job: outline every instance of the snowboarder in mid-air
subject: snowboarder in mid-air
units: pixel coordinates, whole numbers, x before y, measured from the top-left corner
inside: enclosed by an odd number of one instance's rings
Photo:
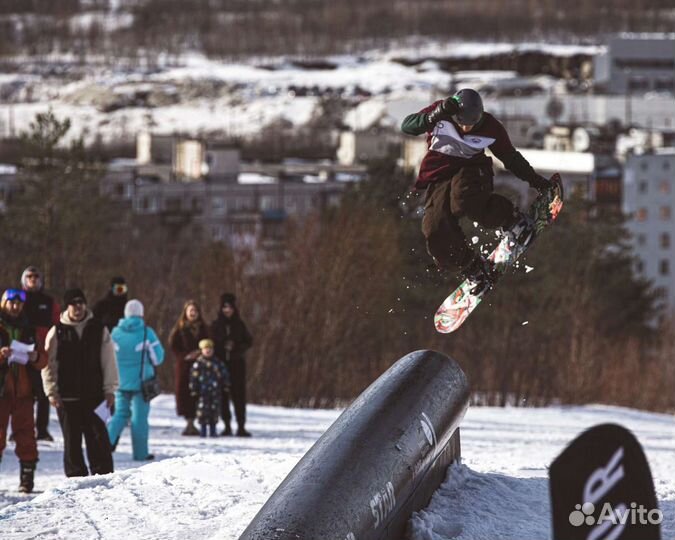
[[[461,89],[453,96],[435,102],[418,112],[407,116],[400,127],[404,133],[411,135],[427,134],[428,150],[421,164],[415,188],[426,190],[422,230],[426,240],[427,249],[440,271],[459,271],[461,276],[476,284],[471,293],[478,293],[491,286],[495,275],[493,263],[472,249],[460,226],[459,219],[464,216],[488,229],[501,229],[502,234],[521,244],[526,244],[532,232],[532,220],[525,214],[519,211],[509,199],[493,192],[493,174],[492,161],[484,152],[487,147],[513,174],[541,192],[551,188],[551,182],[537,173],[522,155],[514,148],[504,127],[494,116],[484,111],[481,96],[474,89]]]

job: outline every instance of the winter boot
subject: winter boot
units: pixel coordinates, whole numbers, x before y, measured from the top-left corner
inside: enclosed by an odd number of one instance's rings
[[[226,423],[225,428],[221,433],[221,436],[232,436],[233,434],[231,427],[228,423],[227,425]]]
[[[250,432],[248,432],[245,428],[241,427],[239,428],[238,429],[236,435],[238,437],[250,437],[252,436]]]
[[[511,246],[518,245],[524,248],[530,244],[534,238],[534,222],[531,217],[514,208],[514,213],[512,218],[500,228],[502,236],[508,239]]]
[[[492,287],[498,275],[492,262],[486,259],[481,254],[477,254],[470,263],[460,273],[463,278],[474,284],[470,291],[472,295],[478,295]]]
[[[53,436],[47,431],[43,431],[45,432],[39,432],[36,437],[37,441],[42,441],[53,442],[54,440]]]
[[[36,466],[36,462],[28,462],[20,461],[20,482],[19,491],[22,493],[32,493],[34,486],[34,474]]]
[[[194,420],[188,420],[187,424],[185,428],[182,433],[183,436],[196,436],[200,435],[200,430],[198,430],[194,424]]]

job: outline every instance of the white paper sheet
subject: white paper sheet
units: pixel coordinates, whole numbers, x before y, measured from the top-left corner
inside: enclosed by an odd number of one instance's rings
[[[19,341],[13,340],[10,345],[11,354],[8,360],[8,363],[16,363],[24,365],[28,364],[29,358],[29,353],[34,351],[36,345],[32,344],[27,344]]]
[[[106,425],[110,422],[111,417],[111,413],[106,401],[104,400],[96,407],[94,411],[96,415],[100,417]]]

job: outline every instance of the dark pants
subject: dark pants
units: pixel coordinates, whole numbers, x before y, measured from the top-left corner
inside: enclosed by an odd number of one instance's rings
[[[67,477],[86,476],[91,472],[91,474],[105,474],[113,472],[113,463],[111,445],[105,424],[94,412],[95,407],[101,402],[96,403],[86,400],[64,401],[62,406],[57,409],[58,416],[64,439],[64,470]],[[84,460],[82,449],[82,439],[83,435],[85,439],[89,471]]]
[[[422,230],[426,239],[427,249],[440,269],[456,270],[465,267],[472,259],[475,254],[459,224],[459,218],[465,217],[488,229],[494,229],[508,224],[513,218],[514,206],[508,199],[493,192],[493,175],[491,159],[486,158],[478,162],[461,168],[449,179],[435,182],[427,187],[424,215],[422,222]]]
[[[237,424],[239,429],[244,429],[246,421],[246,369],[245,358],[232,360],[227,365],[229,371],[231,384],[230,391],[224,390],[222,404],[222,417],[226,425],[229,426],[231,422],[230,399],[233,402]]]
[[[50,404],[49,399],[45,396],[36,398],[36,415],[35,422],[38,438],[48,433],[48,429],[50,412]]]

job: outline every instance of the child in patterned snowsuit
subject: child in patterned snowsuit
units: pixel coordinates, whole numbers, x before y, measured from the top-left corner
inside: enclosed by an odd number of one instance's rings
[[[216,437],[216,425],[220,416],[223,387],[229,387],[229,375],[226,367],[214,354],[214,342],[209,339],[204,339],[199,342],[200,355],[192,365],[189,384],[191,394],[198,399],[196,416],[201,428],[200,433],[201,437],[206,437],[208,425],[210,437]]]

